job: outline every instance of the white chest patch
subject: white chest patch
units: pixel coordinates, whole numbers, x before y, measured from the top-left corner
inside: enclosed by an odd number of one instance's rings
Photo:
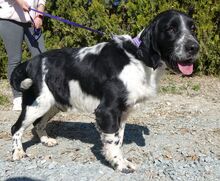
[[[83,92],[80,86],[78,81],[75,81],[73,80],[69,82],[70,94],[70,103],[72,106],[73,111],[75,108],[78,111],[86,112],[91,113],[93,113],[97,106],[99,105],[100,101],[100,100],[94,97]]]
[[[155,96],[157,92],[157,88],[158,80],[160,73],[158,73],[162,70],[154,70],[145,66],[139,61],[134,58],[131,54],[127,53],[131,61],[130,64],[126,65],[120,74],[119,77],[122,81],[127,89],[128,93],[128,96],[127,105],[134,105],[139,102],[145,99]]]

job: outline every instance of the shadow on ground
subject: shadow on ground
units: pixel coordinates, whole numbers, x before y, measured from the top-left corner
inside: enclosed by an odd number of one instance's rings
[[[102,143],[101,143],[99,134],[95,127],[95,123],[70,122],[65,122],[56,120],[49,123],[48,122],[47,129],[48,135],[55,138],[57,137],[61,137],[72,140],[79,140],[84,143],[92,144],[94,145],[91,149],[93,153],[96,157],[97,159],[103,161],[101,162],[105,162],[103,157],[101,153],[101,147]],[[124,143],[125,144],[129,144],[133,143],[133,142],[139,146],[145,146],[145,142],[144,135],[149,135],[149,129],[146,127],[134,124],[126,124],[125,130]],[[39,141],[35,136],[32,140],[28,141],[23,144],[24,150],[25,150],[35,144],[39,143]],[[36,134],[33,131],[34,135]]]
[[[35,179],[28,177],[15,177],[7,179],[4,181],[40,181],[42,180],[36,179]]]

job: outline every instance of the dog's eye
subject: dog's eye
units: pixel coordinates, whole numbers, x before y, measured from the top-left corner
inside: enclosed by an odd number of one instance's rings
[[[169,26],[167,29],[168,32],[176,32],[177,31],[176,27],[172,26]]]

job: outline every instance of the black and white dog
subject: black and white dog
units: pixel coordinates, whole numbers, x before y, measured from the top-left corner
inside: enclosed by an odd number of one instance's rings
[[[199,48],[199,44],[195,35],[195,25],[192,19],[187,14],[174,10],[169,10],[159,14],[134,40],[128,35],[114,36],[112,40],[89,47],[79,48],[66,48],[48,51],[37,56],[19,65],[14,71],[11,78],[11,84],[17,90],[23,92],[22,109],[21,113],[17,121],[12,127],[11,131],[13,136],[13,159],[18,160],[25,156],[25,152],[23,151],[21,138],[26,128],[33,124],[42,143],[48,146],[53,146],[57,144],[56,140],[48,136],[45,130],[47,122],[56,114],[60,111],[75,110],[94,112],[96,119],[96,124],[101,136],[103,147],[103,154],[108,162],[117,170],[124,172],[131,172],[135,169],[135,165],[124,158],[121,149],[124,134],[124,130],[127,117],[136,104],[141,102],[155,95],[157,91],[159,79],[166,66],[177,72],[187,75],[193,73],[193,64],[197,56]]]

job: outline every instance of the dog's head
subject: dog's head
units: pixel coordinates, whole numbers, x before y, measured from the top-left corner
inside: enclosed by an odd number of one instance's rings
[[[192,18],[186,14],[175,10],[169,10],[164,12],[163,12],[156,17],[147,28],[144,29],[140,36],[141,44],[138,51],[139,56],[141,56],[146,65],[154,68],[155,69],[159,66],[161,61],[165,62],[167,66],[176,72],[180,72],[185,75],[190,75],[193,71],[193,64],[197,56],[199,49],[199,44],[197,40],[195,32],[196,28],[194,22]]]

